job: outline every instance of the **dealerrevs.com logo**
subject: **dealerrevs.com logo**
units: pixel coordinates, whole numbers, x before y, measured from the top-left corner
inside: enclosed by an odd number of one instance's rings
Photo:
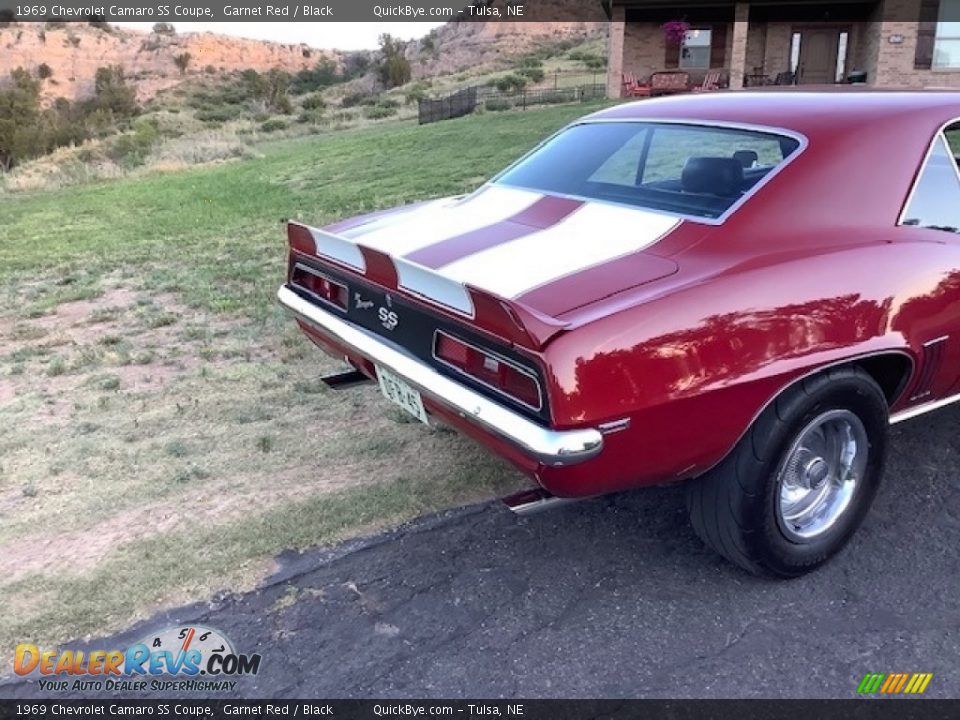
[[[236,687],[236,676],[255,675],[260,671],[261,655],[237,653],[229,639],[217,630],[197,625],[166,628],[157,634],[151,634],[124,650],[65,651],[51,650],[42,651],[34,644],[20,644],[15,648],[14,671],[18,676],[36,676],[40,690],[53,692],[76,691],[117,691],[121,692],[158,691],[232,691]]]

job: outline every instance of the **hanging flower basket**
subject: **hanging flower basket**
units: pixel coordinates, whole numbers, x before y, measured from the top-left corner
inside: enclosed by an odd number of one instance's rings
[[[690,25],[686,21],[680,20],[674,20],[664,23],[661,27],[668,44],[678,45],[682,43],[690,29]]]

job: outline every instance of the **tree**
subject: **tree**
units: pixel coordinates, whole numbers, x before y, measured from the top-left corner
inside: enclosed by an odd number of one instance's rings
[[[292,105],[288,95],[291,77],[288,73],[278,69],[273,69],[266,73],[262,74],[252,69],[246,69],[242,75],[249,88],[251,94],[265,109],[280,112],[287,114],[292,112]]]
[[[51,67],[46,63],[41,63],[37,69],[37,76],[42,80],[48,79],[53,76],[53,71]]]
[[[294,76],[291,86],[292,91],[296,94],[303,94],[330,86],[344,80],[337,70],[337,63],[329,58],[321,58],[313,68],[301,70]]]
[[[164,22],[159,22],[153,25],[153,33],[159,35],[175,35],[176,33],[175,27],[172,24]]]
[[[96,95],[93,102],[93,109],[99,109],[108,111],[119,117],[130,117],[139,113],[139,107],[136,101],[136,88],[127,84],[123,67],[119,65],[98,68],[95,75],[95,91]]]
[[[8,170],[26,158],[42,153],[45,149],[39,136],[40,132],[39,81],[33,78],[30,73],[22,68],[17,68],[10,73],[12,83],[6,88],[0,91],[0,168]]]
[[[174,63],[179,70],[181,75],[185,75],[188,67],[193,56],[188,52],[184,52],[174,57]]]
[[[388,34],[382,34],[379,39],[380,48],[382,56],[378,69],[378,73],[381,81],[385,87],[390,88],[406,84],[411,78],[411,66],[404,53],[406,44]]]

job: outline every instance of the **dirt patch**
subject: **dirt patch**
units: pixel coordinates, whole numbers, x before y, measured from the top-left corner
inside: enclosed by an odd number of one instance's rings
[[[157,503],[121,513],[84,530],[23,538],[0,554],[0,576],[7,582],[14,582],[36,572],[51,575],[59,573],[80,574],[93,568],[113,550],[123,544],[142,540],[151,536],[198,524],[225,524],[249,514],[254,507],[260,512],[285,502],[369,483],[377,476],[369,462],[348,466],[338,465],[336,474],[318,475],[315,466],[294,466],[278,470],[269,482],[253,483],[251,487],[239,490],[234,482],[228,481],[205,487],[202,492],[192,497],[189,512],[185,511],[182,501]]]
[[[0,405],[11,401],[16,397],[16,387],[12,381],[7,378],[0,378]]]

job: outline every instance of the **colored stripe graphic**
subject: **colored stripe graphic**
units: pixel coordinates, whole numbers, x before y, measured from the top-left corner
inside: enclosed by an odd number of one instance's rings
[[[475,253],[500,245],[555,225],[583,206],[583,202],[560,197],[544,196],[528,207],[503,221],[443,240],[429,246],[421,248],[407,255],[406,259],[432,269],[436,269]]]
[[[932,673],[867,673],[863,678],[857,689],[857,694],[884,694],[888,695],[903,694],[923,694],[933,677]]]

